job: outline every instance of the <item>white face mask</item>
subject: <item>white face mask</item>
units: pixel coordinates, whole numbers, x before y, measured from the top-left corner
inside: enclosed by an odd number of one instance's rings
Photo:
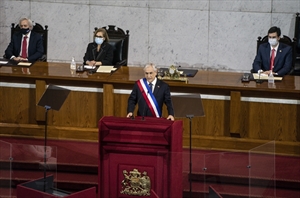
[[[102,38],[96,37],[95,39],[95,43],[98,43],[96,44],[101,45],[103,43],[104,39]]]
[[[278,44],[278,40],[275,38],[269,38],[268,41],[271,46],[276,46]]]

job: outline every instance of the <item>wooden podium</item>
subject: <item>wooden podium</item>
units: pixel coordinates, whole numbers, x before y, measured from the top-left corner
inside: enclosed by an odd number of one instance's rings
[[[157,118],[145,117],[144,121],[140,116],[134,119],[114,117],[103,117],[99,122],[99,168],[98,172],[99,176],[98,198],[111,197],[157,197],[162,198],[173,197],[182,197],[182,134],[183,128],[182,121],[172,121],[161,118]]]

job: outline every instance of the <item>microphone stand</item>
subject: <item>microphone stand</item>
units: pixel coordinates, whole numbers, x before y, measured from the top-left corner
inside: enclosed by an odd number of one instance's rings
[[[260,83],[261,85],[262,81],[261,78],[260,80],[261,70],[258,70],[259,79],[255,81],[257,82],[255,83]]]
[[[193,115],[186,115],[187,118],[189,118],[189,124],[190,126],[189,131],[190,129],[189,134],[189,181],[190,187],[189,192],[190,198],[192,197],[192,181],[191,177],[192,173],[192,118],[195,116]]]
[[[48,111],[52,108],[49,106],[45,105],[45,130],[44,146],[44,192],[46,192],[46,182],[47,184],[46,179],[46,161],[47,157],[46,156],[47,150],[46,146],[47,148],[47,127]]]

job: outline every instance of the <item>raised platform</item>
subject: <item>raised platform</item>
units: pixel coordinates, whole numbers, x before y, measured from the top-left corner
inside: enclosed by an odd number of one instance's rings
[[[261,195],[272,197],[300,197],[300,162],[299,157],[285,156],[253,153],[249,159],[249,152],[230,152],[210,150],[193,149],[192,162],[192,193],[193,197],[207,197],[209,185],[213,186],[223,197],[249,197],[250,192],[253,197]],[[77,191],[98,185],[97,180],[98,176],[97,153],[98,146],[97,142],[78,141],[66,140],[58,140],[50,139],[47,145],[57,147],[57,176],[56,180],[58,188],[69,191]],[[15,190],[16,185],[33,179],[39,178],[43,175],[43,171],[40,167],[41,161],[29,162],[24,154],[20,149],[22,144],[43,145],[43,139],[37,138],[14,138],[1,136],[1,140],[12,144],[13,148],[12,152],[14,159],[12,162],[12,179],[11,188],[7,186],[9,178],[5,176],[8,171],[9,162],[2,159],[0,165],[0,197],[6,197],[5,194],[11,189],[12,197],[16,195]],[[184,149],[183,154],[183,182],[184,186],[183,197],[189,197],[189,183],[188,179],[189,161],[189,154],[188,149]],[[249,174],[249,162],[252,166],[252,174]],[[269,167],[267,170],[263,167]]]

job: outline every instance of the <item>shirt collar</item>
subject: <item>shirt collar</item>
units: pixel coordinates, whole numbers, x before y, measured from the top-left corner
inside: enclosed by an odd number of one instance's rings
[[[155,77],[155,78],[152,82],[152,84],[154,87],[157,81],[157,78]],[[149,81],[148,84],[150,83]]]
[[[22,39],[23,38],[26,36],[27,36],[28,40],[29,39],[31,34],[31,29],[27,35],[26,35],[22,35]]]
[[[276,53],[280,44],[278,41],[278,45],[274,48],[270,45],[272,51],[272,49],[275,49]]]

